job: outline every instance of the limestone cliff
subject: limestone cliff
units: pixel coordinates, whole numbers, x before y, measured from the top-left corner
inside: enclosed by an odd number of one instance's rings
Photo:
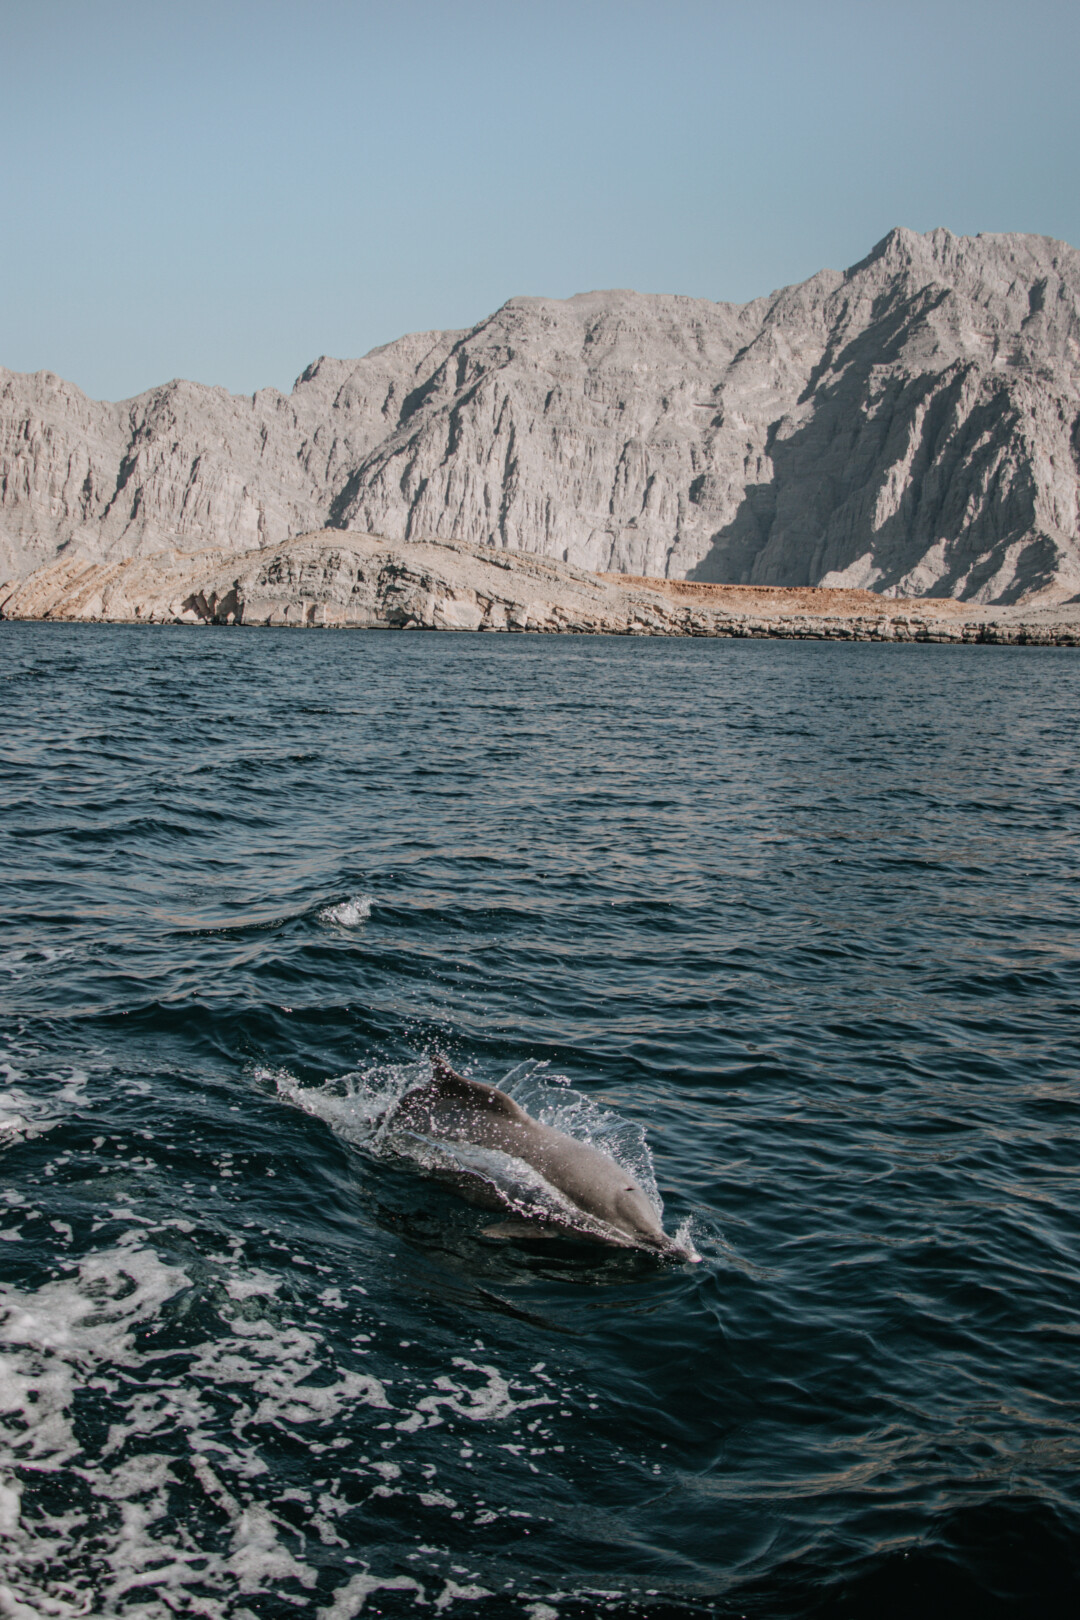
[[[0,578],[18,579],[63,552],[116,561],[175,548],[247,552],[320,527],[377,532],[394,540],[454,540],[533,553],[589,569],[750,584],[862,586],[887,595],[954,596],[983,603],[1067,599],[1080,592],[1080,252],[1044,237],[894,232],[848,272],[823,271],[805,283],[742,306],[628,292],[589,293],[566,301],[516,298],[471,331],[412,335],[356,361],[318,360],[286,396],[268,388],[249,398],[178,381],[121,404],[97,404],[50,374],[0,373]]]

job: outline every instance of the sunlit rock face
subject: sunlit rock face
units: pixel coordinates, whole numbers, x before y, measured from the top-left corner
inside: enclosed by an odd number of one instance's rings
[[[67,548],[100,561],[145,556],[167,549],[251,551],[326,526],[399,540],[444,539],[536,554],[588,569],[742,584],[835,586],[1006,603],[1033,596],[1062,601],[1080,592],[1080,252],[1043,237],[894,231],[849,272],[822,271],[805,283],[740,306],[633,292],[588,293],[566,301],[515,298],[469,332],[413,334],[356,361],[319,359],[286,396],[268,388],[250,397],[177,381],[120,404],[98,404],[50,374],[0,373],[0,577],[20,578]]]

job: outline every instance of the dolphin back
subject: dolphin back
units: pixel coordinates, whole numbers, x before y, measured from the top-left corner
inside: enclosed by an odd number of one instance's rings
[[[475,1141],[477,1125],[492,1127],[498,1122],[523,1128],[532,1123],[523,1109],[504,1093],[493,1087],[457,1074],[441,1057],[433,1059],[433,1076],[429,1082],[407,1093],[390,1113],[387,1124],[392,1128],[409,1129],[436,1136],[452,1136]]]

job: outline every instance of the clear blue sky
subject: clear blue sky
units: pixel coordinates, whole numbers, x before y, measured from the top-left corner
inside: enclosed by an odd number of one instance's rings
[[[97,397],[121,398],[178,375],[245,392],[269,383],[285,388],[317,354],[357,355],[408,330],[468,326],[519,292],[558,297],[613,285],[739,301],[860,258],[892,226],[1043,233],[1080,244],[1080,4],[1072,0],[357,0],[0,0],[0,365],[58,371]]]

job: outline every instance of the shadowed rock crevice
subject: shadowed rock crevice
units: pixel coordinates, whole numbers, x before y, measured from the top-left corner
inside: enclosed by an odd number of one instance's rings
[[[195,620],[208,624],[221,625],[240,624],[243,619],[243,605],[238,594],[238,585],[234,584],[232,588],[220,596],[213,588],[207,593],[201,590],[191,593],[180,605],[177,617],[181,620]],[[153,608],[139,604],[138,619],[151,622],[153,618]]]

